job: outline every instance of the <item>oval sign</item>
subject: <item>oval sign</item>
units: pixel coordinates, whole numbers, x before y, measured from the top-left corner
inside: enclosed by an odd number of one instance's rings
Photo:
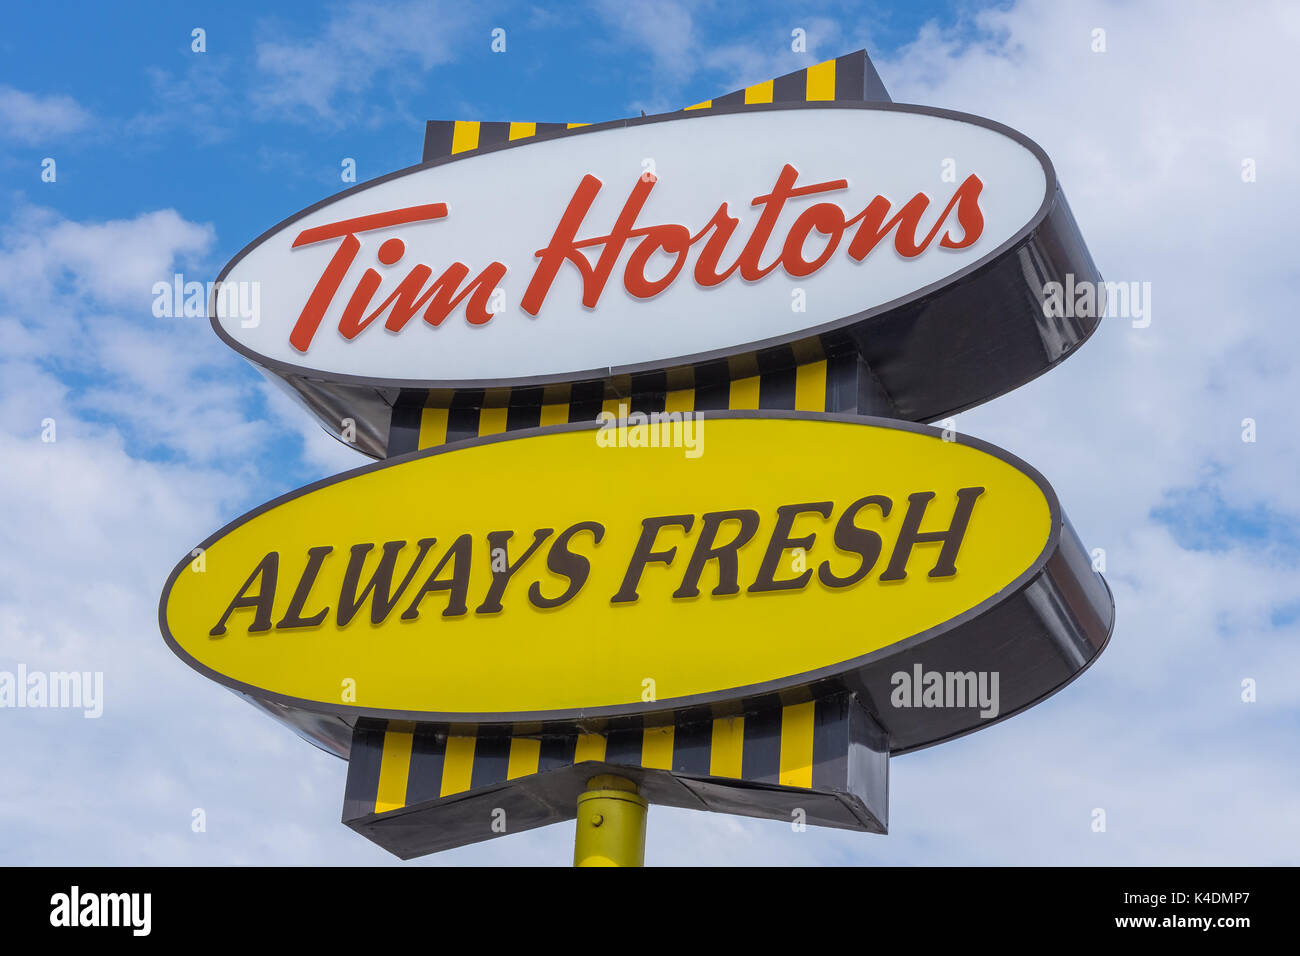
[[[1057,196],[1054,174],[1042,150],[1018,133],[978,117],[918,107],[844,103],[690,111],[571,130],[418,166],[356,187],[280,223],[244,250],[223,270],[211,305],[213,326],[226,343],[277,374],[382,386],[458,388],[571,381],[737,355],[843,328],[951,285],[1019,242],[1046,218]]]
[[[458,443],[352,471],[284,496],[240,518],[203,543],[201,563],[188,555],[171,573],[160,604],[160,626],[171,649],[205,675],[256,697],[321,712],[429,719],[495,721],[649,713],[837,680],[851,681],[869,665],[946,636],[959,651],[999,604],[1036,583],[1050,565],[1065,574],[1058,547],[1062,524],[1054,494],[1038,474],[1009,454],[972,439],[948,440],[931,427],[824,414],[732,412],[710,417],[614,427],[568,425]],[[1059,684],[1085,665],[1091,651],[1066,668],[1051,635],[1033,618],[1051,661],[1030,668]],[[1026,625],[1004,619],[985,638],[1005,657],[1008,641],[1026,640]],[[1088,586],[1068,581],[1063,604],[1078,607]],[[1046,692],[1038,686],[1003,693],[1023,704]]]

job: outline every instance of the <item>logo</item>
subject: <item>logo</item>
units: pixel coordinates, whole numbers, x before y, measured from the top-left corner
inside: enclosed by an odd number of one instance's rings
[[[813,275],[829,261],[843,243],[849,260],[861,262],[892,233],[895,252],[905,259],[921,255],[945,228],[939,247],[962,250],[976,242],[984,227],[978,201],[983,182],[973,174],[956,190],[924,237],[918,238],[921,220],[930,205],[930,196],[918,192],[896,212],[886,196],[877,195],[853,217],[833,201],[816,202],[801,211],[783,238],[771,235],[787,204],[794,198],[849,189],[846,178],[796,187],[799,172],[787,163],[771,191],[749,202],[762,211],[735,259],[724,269],[719,260],[735,240],[739,221],[723,202],[698,232],[683,224],[637,225],[658,178],[641,175],[607,234],[578,237],[604,184],[594,176],[585,174],[548,243],[536,252],[538,263],[519,304],[525,313],[538,317],[561,270],[571,266],[580,277],[582,306],[597,310],[615,267],[622,262],[622,285],[627,294],[642,301],[661,295],[677,280],[693,254],[693,281],[704,290],[734,279],[757,283],[778,268],[793,279]],[[456,261],[437,275],[427,263],[414,264],[388,293],[382,273],[373,267],[365,269],[348,296],[338,324],[338,334],[350,342],[380,317],[387,332],[400,333],[418,312],[430,327],[438,327],[459,307],[470,325],[481,326],[493,320],[491,301],[507,274],[507,265],[495,260],[472,279],[469,266]],[[333,257],[312,289],[288,337],[292,347],[306,354],[325,314],[329,312],[344,280],[351,276],[361,245],[358,234],[375,233],[378,264],[391,267],[401,264],[407,247],[401,238],[384,236],[400,226],[444,220],[450,215],[445,202],[391,211],[303,230],[294,241],[293,248],[338,240]],[[645,272],[657,253],[669,259],[668,271],[652,280]],[[806,257],[810,241],[822,247],[812,260]],[[955,239],[947,219],[953,213],[960,228]]]
[[[56,893],[51,898],[50,925],[54,927],[84,927],[88,928],[111,927],[129,928],[134,936],[148,936],[151,931],[151,914],[152,894],[147,892],[90,893],[81,891],[79,886],[73,885],[67,893]]]
[[[253,360],[282,372],[312,373],[323,378],[448,385],[556,382],[743,351],[854,323],[952,283],[1025,234],[1045,215],[1055,182],[1045,158],[1029,141],[972,117],[908,108],[820,108],[678,114],[586,128],[416,167],[349,190],[272,229],[228,265],[220,281],[258,283],[262,320],[254,326],[214,311],[211,321],[225,339]],[[944,181],[945,161],[962,156],[962,172]]]

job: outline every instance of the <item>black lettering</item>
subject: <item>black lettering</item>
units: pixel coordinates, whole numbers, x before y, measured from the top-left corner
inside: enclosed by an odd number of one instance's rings
[[[958,490],[954,516],[949,527],[942,531],[920,532],[919,528],[929,501],[935,497],[935,492],[917,492],[909,495],[909,506],[886,572],[879,577],[881,581],[903,580],[906,576],[906,568],[913,546],[918,543],[943,541],[943,545],[937,562],[928,577],[946,577],[956,573],[955,560],[969,522],[975,501],[984,491],[984,487],[971,487]]]
[[[836,548],[847,553],[860,555],[861,559],[858,569],[848,576],[842,577],[834,574],[830,569],[830,561],[823,561],[818,569],[820,582],[828,587],[845,588],[857,583],[871,571],[879,557],[882,546],[881,536],[875,532],[857,527],[854,520],[861,509],[870,505],[878,507],[883,518],[889,516],[892,506],[891,498],[879,495],[870,495],[862,498],[850,505],[841,516],[836,526],[833,539]]]
[[[336,619],[338,626],[344,627],[353,619],[360,607],[373,592],[370,615],[372,624],[380,624],[400,599],[435,539],[427,538],[419,541],[417,554],[396,592],[390,595],[391,583],[398,553],[405,548],[407,541],[391,541],[384,543],[380,560],[365,588],[358,597],[357,589],[366,556],[374,547],[370,543],[352,545],[349,562],[342,585]]]
[[[302,618],[302,613],[325,557],[334,550],[331,545],[309,548],[307,565],[298,584],[286,613],[276,625],[276,629],[310,628],[320,625],[331,610],[328,606],[316,614],[306,618]]]
[[[826,519],[830,516],[833,506],[832,501],[778,506],[776,523],[756,579],[747,590],[751,592],[767,592],[781,590],[796,590],[804,588],[813,572],[810,566],[797,578],[777,581],[775,577],[777,566],[784,552],[793,548],[800,548],[807,552],[815,541],[815,533],[793,539],[789,536],[794,520],[800,513],[815,513]]]
[[[650,562],[670,564],[675,556],[677,550],[675,546],[665,551],[652,551],[659,530],[667,526],[674,525],[682,527],[688,533],[694,522],[694,515],[677,515],[647,518],[642,521],[643,528],[619,591],[612,597],[610,603],[629,603],[638,600],[638,595],[636,589],[645,568]]]
[[[459,616],[467,612],[466,599],[469,587],[472,552],[472,537],[468,534],[462,534],[452,544],[425,581],[408,608],[401,615],[401,620],[413,620],[419,617],[418,607],[426,594],[444,590],[450,592],[447,608],[441,613],[446,617]],[[449,561],[453,563],[452,576],[449,580],[439,580],[438,576]]]
[[[728,511],[710,512],[703,515],[701,531],[688,565],[681,585],[673,594],[674,598],[699,596],[699,578],[708,561],[718,561],[719,584],[711,592],[716,596],[738,593],[738,550],[754,536],[761,522],[758,512],[747,509]],[[720,526],[728,520],[739,521],[740,526],[733,540],[721,546],[715,546],[715,539]]]
[[[228,607],[217,624],[209,632],[211,637],[221,637],[226,631],[226,623],[233,610],[244,608],[254,608],[256,612],[254,623],[248,627],[249,633],[271,630],[272,625],[271,621],[278,571],[279,552],[270,552],[257,565]],[[254,595],[247,594],[254,582],[260,579],[259,591]]]
[[[532,582],[529,591],[529,600],[536,608],[547,609],[557,607],[572,599],[585,584],[590,572],[590,563],[587,558],[568,550],[569,541],[576,534],[582,531],[591,532],[595,544],[600,544],[606,529],[596,522],[584,521],[565,529],[553,542],[547,557],[547,567],[551,572],[566,577],[570,582],[563,593],[555,598],[547,598],[542,594],[540,582]]]
[[[495,556],[499,548],[506,557],[506,566],[504,571],[494,571],[492,583],[484,600],[474,611],[478,614],[498,613],[502,610],[501,599],[512,576],[532,555],[544,540],[553,533],[553,529],[545,528],[534,531],[534,540],[520,558],[513,565],[509,564],[506,544],[513,535],[513,531],[496,531],[488,533],[489,559],[495,565]]]

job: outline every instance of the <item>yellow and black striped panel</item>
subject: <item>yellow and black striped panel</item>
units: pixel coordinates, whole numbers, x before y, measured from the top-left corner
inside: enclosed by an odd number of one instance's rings
[[[865,51],[859,50],[725,95],[688,106],[687,110],[774,103],[832,101],[889,101],[888,95]]]
[[[601,729],[583,733],[538,724],[495,727],[428,725],[402,721],[360,721],[354,735],[344,807],[344,821],[435,801],[590,762],[703,778],[809,791],[838,792],[848,788],[845,765],[850,746],[852,710],[844,694],[786,704],[777,699],[732,715],[678,714],[672,722],[611,721]]]
[[[565,130],[590,125],[585,123],[491,122],[458,120],[454,121],[427,121],[426,126],[423,163],[475,150],[499,145],[509,142],[537,137],[543,138]]]
[[[844,101],[891,101],[865,50],[860,50],[684,108],[690,110],[706,108],[795,102]],[[422,162],[428,162],[471,151],[529,138],[545,138],[559,132],[591,124],[576,123],[497,122],[435,120],[427,122]]]
[[[629,412],[706,412],[733,409],[769,409],[889,414],[891,406],[886,397],[868,394],[865,385],[875,383],[855,352],[844,351],[827,358],[814,343],[804,348],[777,348],[759,354],[756,358],[714,362],[705,365],[569,384],[432,393],[412,390],[401,393],[392,413],[387,458],[464,439],[527,428],[575,422],[594,422],[603,410],[622,418]]]

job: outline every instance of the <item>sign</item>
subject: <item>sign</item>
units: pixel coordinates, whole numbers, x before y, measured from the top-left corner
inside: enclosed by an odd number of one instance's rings
[[[333,379],[344,376],[384,383],[462,384],[564,382],[605,370],[660,366],[782,342],[908,302],[972,271],[1029,230],[1047,209],[1056,185],[1042,152],[1021,136],[977,118],[910,108],[838,109],[825,107],[679,114],[574,131],[388,176],[324,202],[270,231],[235,259],[220,278],[225,283],[259,283],[263,317],[254,327],[237,314],[213,319],[222,337],[255,360]],[[942,158],[960,157],[959,173],[943,181]]]
[[[937,429],[823,415],[769,417],[729,412],[715,417],[616,426],[574,425],[453,445],[340,475],[269,503],[204,542],[204,571],[196,574],[191,557],[178,563],[163,598],[159,619],[171,647],[192,666],[244,692],[309,709],[376,716],[501,722],[663,712],[851,675],[903,648],[911,648],[981,615],[1038,576],[1060,545],[1060,515],[1054,494],[1037,473],[1005,453],[974,440],[945,441]],[[760,482],[737,483],[736,475],[764,476]]]
[[[1046,155],[1023,135],[977,116],[891,103],[863,50],[674,113],[598,124],[429,122],[423,163],[346,190],[280,223],[239,253],[221,273],[209,305],[215,332],[303,403],[334,436],[382,462],[312,484],[233,521],[176,564],[159,603],[160,630],[178,657],[349,763],[343,822],[403,859],[484,839],[579,816],[577,859],[612,858],[596,845],[652,803],[886,833],[889,757],[975,731],[1040,702],[1089,667],[1110,639],[1113,599],[1042,476],[1018,459],[978,440],[922,425],[1008,392],[1063,360],[1096,329],[1097,318],[1052,310],[1046,291],[1100,280]]]
[[[771,90],[751,89],[680,112],[593,125],[449,123],[448,153],[426,152],[426,162],[351,188],[284,221],[245,248],[222,271],[209,308],[215,333],[293,394],[336,437],[374,458],[406,453],[409,408],[491,403],[518,410],[519,428],[537,424],[542,389],[634,397],[731,379],[781,376],[827,360],[828,411],[853,411],[913,421],[936,421],[1023,384],[1069,356],[1096,329],[1096,315],[1064,316],[1043,307],[1045,286],[1101,281],[1045,153],[1027,137],[992,121],[946,110],[846,99],[802,100],[804,83],[776,85],[798,101],[772,102]],[[257,300],[255,320],[227,304]],[[500,126],[500,137],[479,141],[479,126]],[[767,399],[759,407],[809,407]],[[576,401],[571,421],[589,417]]]

